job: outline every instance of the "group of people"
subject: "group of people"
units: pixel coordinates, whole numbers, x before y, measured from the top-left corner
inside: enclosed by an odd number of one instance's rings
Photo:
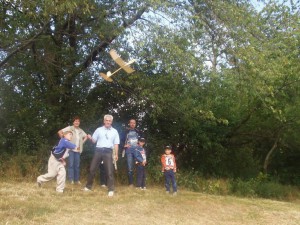
[[[125,132],[124,140],[120,138],[118,131],[112,127],[113,119],[113,115],[105,115],[103,121],[103,125],[96,129],[93,135],[87,134],[80,128],[80,117],[74,117],[72,126],[68,126],[58,131],[58,134],[61,138],[57,146],[52,149],[48,163],[48,173],[38,176],[37,181],[39,188],[45,182],[50,181],[57,176],[57,181],[56,192],[63,193],[66,181],[66,164],[68,168],[68,178],[71,184],[80,184],[80,156],[83,150],[83,144],[88,140],[95,144],[95,151],[90,166],[86,184],[83,191],[91,191],[96,173],[100,169],[101,182],[102,186],[107,186],[108,190],[108,197],[114,196],[115,185],[114,184],[114,166],[118,160],[120,142],[123,141],[124,145],[124,149],[122,155],[127,157],[128,178],[129,186],[133,187],[133,177],[135,165],[137,170],[136,187],[143,190],[146,190],[146,174],[145,167],[147,163],[146,152],[144,145],[146,141],[142,134],[136,127],[136,120],[132,118],[129,122],[129,127]],[[177,195],[177,186],[175,177],[176,169],[176,162],[170,146],[165,146],[165,153],[161,157],[162,171],[165,176],[165,184],[166,192],[170,194],[170,184],[172,184],[173,194]]]

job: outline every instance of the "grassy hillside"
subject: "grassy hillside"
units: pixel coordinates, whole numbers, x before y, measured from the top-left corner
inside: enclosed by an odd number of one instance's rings
[[[81,190],[82,186],[67,184],[64,195],[55,193],[55,181],[46,183],[39,189],[35,183],[29,182],[1,181],[0,186],[0,224],[95,224],[114,224],[118,225],[137,224],[210,224],[275,224],[282,225],[287,224],[291,225],[300,223],[300,206],[299,202],[284,202],[261,199],[240,198],[229,196],[219,196],[197,193],[184,190],[179,190],[178,196],[167,195],[162,187],[150,187],[145,191],[118,185],[116,191],[114,198],[108,198],[106,189],[102,188],[98,185],[94,185],[94,191],[86,193]]]

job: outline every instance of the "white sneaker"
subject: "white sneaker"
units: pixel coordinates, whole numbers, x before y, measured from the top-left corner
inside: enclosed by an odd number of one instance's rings
[[[108,193],[108,197],[113,197],[114,193],[113,191],[109,191]]]
[[[103,185],[100,186],[104,188],[107,186],[103,184]]]
[[[82,189],[84,190],[82,191],[87,191],[87,192],[92,190],[86,187]]]

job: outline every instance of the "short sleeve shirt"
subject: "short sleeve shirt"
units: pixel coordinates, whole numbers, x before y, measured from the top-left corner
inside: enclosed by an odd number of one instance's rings
[[[92,136],[93,140],[97,141],[96,142],[96,147],[101,148],[109,148],[113,149],[115,144],[120,144],[120,140],[119,135],[117,130],[112,127],[108,128],[107,128],[104,126],[103,126],[96,129]]]

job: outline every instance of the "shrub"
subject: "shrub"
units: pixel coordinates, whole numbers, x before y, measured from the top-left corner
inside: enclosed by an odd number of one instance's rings
[[[217,179],[213,178],[207,179],[203,178],[202,174],[196,171],[193,171],[189,172],[182,172],[177,174],[177,181],[179,186],[186,188],[190,190],[206,193],[211,194],[215,194],[224,195],[229,193],[229,182],[225,179]]]
[[[255,183],[253,179],[248,181],[244,181],[240,179],[236,179],[238,180],[233,180],[231,181],[230,190],[231,188],[230,192],[235,195],[240,196],[250,197],[254,197],[256,196],[255,189]]]

